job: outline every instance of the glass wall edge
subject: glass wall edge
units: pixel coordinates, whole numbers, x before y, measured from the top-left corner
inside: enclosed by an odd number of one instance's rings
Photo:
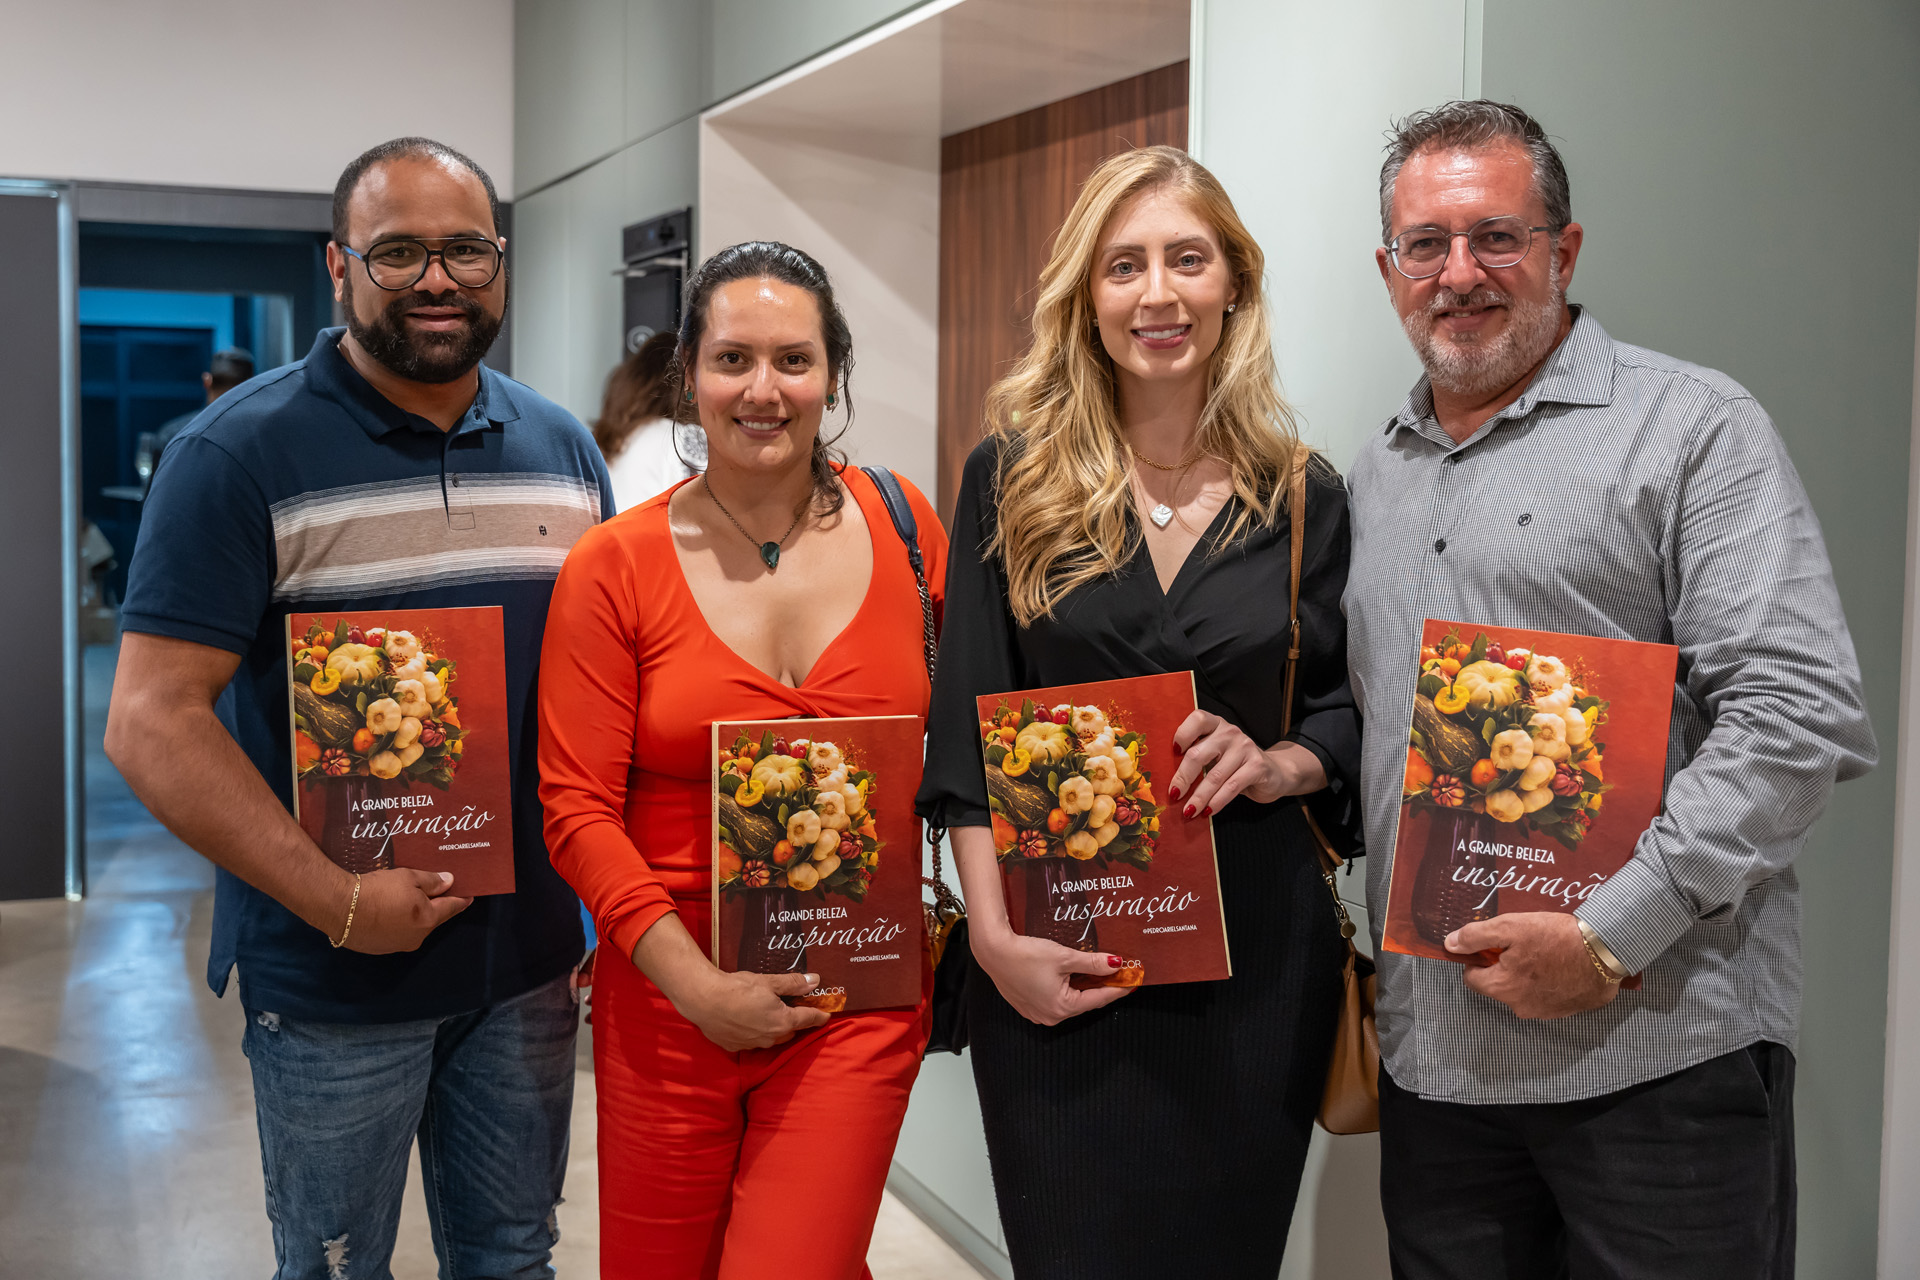
[[[78,902],[86,895],[84,756],[84,675],[80,611],[81,448],[79,415],[78,226],[71,184],[48,184],[59,203],[58,223],[60,292],[61,442],[62,522],[67,553],[62,560],[63,623],[62,627],[65,897]]]

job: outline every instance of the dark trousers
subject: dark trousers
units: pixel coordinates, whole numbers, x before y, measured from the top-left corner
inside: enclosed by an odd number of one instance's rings
[[[1468,1105],[1425,1100],[1398,1087],[1383,1068],[1380,1081],[1382,1195],[1394,1280],[1790,1280],[1794,1273],[1796,1192],[1793,1116],[1794,1055],[1782,1045],[1761,1042],[1668,1076],[1592,1099],[1556,1104]]]
[[[1225,981],[1146,985],[1103,1009],[1046,1028],[1021,1018],[977,966],[969,979],[969,1048],[1000,1216],[1014,1273],[1022,1280],[1269,1280],[1279,1272],[1337,1021],[1345,949],[1300,808],[1235,802],[1214,826],[1227,935],[1251,941],[1234,952],[1233,976]]]

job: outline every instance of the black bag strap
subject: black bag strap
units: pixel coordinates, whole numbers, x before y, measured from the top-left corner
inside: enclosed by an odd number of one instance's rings
[[[918,541],[917,520],[898,477],[890,469],[862,466],[861,470],[871,479],[879,491],[898,534],[907,547],[910,561],[917,574],[924,576],[924,561]]]
[[[924,658],[930,682],[933,678],[937,660],[938,642],[922,550],[918,538],[917,521],[904,490],[895,474],[890,469],[862,466],[861,470],[873,481],[888,511],[897,534],[906,546],[909,562],[914,572],[922,606]]]
[[[917,520],[898,477],[888,468],[861,466],[860,470],[873,482],[887,508],[896,532],[906,547],[909,561],[914,573],[922,607],[925,666],[931,683],[937,666],[938,641],[924,559],[918,537]],[[958,898],[944,881],[941,849],[946,833],[944,826],[929,821],[927,833],[931,853],[933,876],[921,878],[924,885],[933,891],[937,909],[944,914],[963,915]]]

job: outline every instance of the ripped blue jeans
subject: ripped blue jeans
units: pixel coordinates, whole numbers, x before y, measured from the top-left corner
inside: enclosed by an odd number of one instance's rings
[[[555,1274],[550,1263],[568,1151],[578,1011],[566,977],[510,1000],[452,1018],[369,1025],[307,1022],[249,1008],[243,1046],[250,1061],[279,1280],[392,1280],[390,1270],[412,1142],[418,1134],[431,1232],[443,1280],[543,1280]]]

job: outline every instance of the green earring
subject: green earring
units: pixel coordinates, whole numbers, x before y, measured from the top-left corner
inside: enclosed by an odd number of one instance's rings
[[[835,393],[830,392],[826,398],[825,406],[828,411],[834,410],[837,403],[837,397]]]
[[[694,404],[695,400],[693,392],[691,388],[687,388],[684,392],[684,403],[690,405]]]

